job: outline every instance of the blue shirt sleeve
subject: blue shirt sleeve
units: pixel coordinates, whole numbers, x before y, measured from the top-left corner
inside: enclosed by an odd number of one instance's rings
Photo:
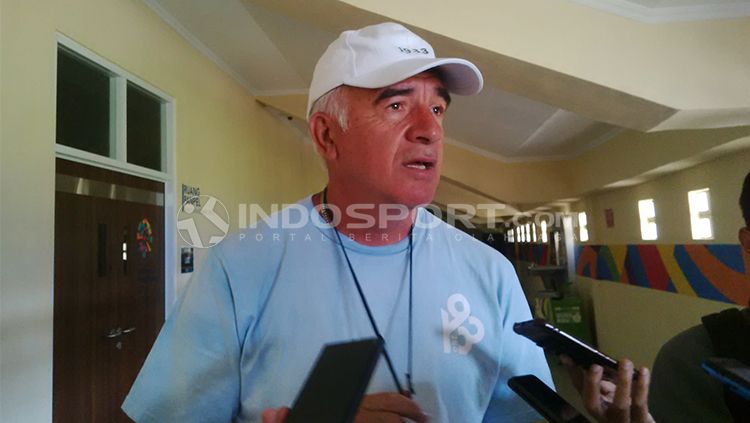
[[[240,340],[237,329],[232,291],[217,249],[212,249],[207,255],[200,269],[190,280],[180,301],[162,329],[122,407],[125,412],[136,422],[228,422],[238,413],[240,392]]]
[[[533,374],[554,390],[554,386],[548,365],[542,349],[526,338],[513,332],[513,323],[532,319],[531,313],[514,269],[507,260],[503,260],[502,282],[498,293],[502,320],[502,347],[500,357],[500,374],[489,405],[482,422],[533,422],[543,420],[541,416],[514,392],[508,387],[507,382],[510,377],[528,374]]]

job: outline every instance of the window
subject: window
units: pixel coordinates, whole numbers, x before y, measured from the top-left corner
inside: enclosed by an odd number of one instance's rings
[[[531,234],[530,225],[531,224],[527,223],[524,225],[525,231],[525,241],[527,242],[531,242]]]
[[[167,171],[167,143],[168,133],[167,116],[173,111],[167,96],[143,81],[99,57],[72,41],[60,36],[57,54],[56,133],[56,150],[61,157],[69,156],[82,157],[88,160],[129,169],[132,173],[164,178]]]
[[[510,243],[514,243],[515,241],[515,236],[514,238],[515,231],[512,229],[506,232],[507,241]]]
[[[161,170],[162,132],[162,101],[144,89],[128,81],[127,86],[127,162],[156,170]]]
[[[587,216],[585,212],[578,213],[579,233],[579,240],[582,242],[587,242],[589,239],[589,235],[587,227]]]
[[[653,199],[645,199],[638,202],[638,207],[640,220],[641,236],[643,240],[655,240],[658,238],[657,225],[655,219],[655,205]]]
[[[711,217],[709,189],[704,187],[704,189],[696,190],[688,192],[688,196],[692,236],[693,240],[708,240],[713,239],[713,235]]]
[[[108,157],[113,153],[114,135],[110,130],[113,125],[113,117],[111,113],[110,73],[105,69],[66,49],[60,47],[58,54],[56,114],[56,133],[57,143],[81,150]]]
[[[536,224],[532,224],[531,226],[532,232],[532,240],[533,242],[537,242],[537,237]]]
[[[541,239],[542,243],[546,243],[548,242],[547,223],[545,220],[541,221]]]
[[[516,238],[519,243],[523,242],[523,238],[521,230],[521,227],[517,227],[515,228],[516,232]]]

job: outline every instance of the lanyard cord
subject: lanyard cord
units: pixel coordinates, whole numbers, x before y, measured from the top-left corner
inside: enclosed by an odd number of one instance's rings
[[[363,304],[373,330],[377,338],[384,343],[383,354],[392,377],[396,386],[397,392],[402,393],[404,392],[396,374],[392,361],[385,345],[385,340],[380,332],[352,265],[342,241],[338,230],[331,224],[331,227],[336,235],[340,248],[344,256],[361,300]],[[409,290],[408,327],[408,355],[406,379],[409,393],[414,394],[415,392],[413,388],[411,377],[412,371],[412,307],[413,281],[412,262],[413,242],[413,225],[409,232],[409,258],[408,262],[409,268]],[[329,213],[330,211],[327,206],[327,187],[322,191],[321,206],[321,211],[326,222],[330,224]]]
[[[412,333],[413,325],[412,313],[413,309],[413,265],[413,225],[409,232],[409,280],[409,292],[408,315],[408,348],[406,381],[408,389],[411,394],[415,394],[412,382],[413,347],[413,337]]]

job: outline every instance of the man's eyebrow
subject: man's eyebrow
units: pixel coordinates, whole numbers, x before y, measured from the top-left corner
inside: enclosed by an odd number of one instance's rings
[[[405,95],[409,94],[415,90],[412,88],[404,88],[400,89],[394,88],[385,88],[373,102],[373,104],[377,104],[386,99],[397,96]]]
[[[373,104],[377,104],[386,99],[391,98],[396,96],[407,95],[413,92],[415,90],[412,88],[387,88],[382,91],[374,101]],[[436,91],[439,96],[446,102],[446,108],[451,102],[451,97],[449,91],[444,87],[436,87]]]

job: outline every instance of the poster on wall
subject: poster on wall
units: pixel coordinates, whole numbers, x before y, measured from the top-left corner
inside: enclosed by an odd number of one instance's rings
[[[609,209],[605,209],[605,215],[606,227],[609,228],[613,228],[614,226],[614,213],[612,208],[607,208]]]

